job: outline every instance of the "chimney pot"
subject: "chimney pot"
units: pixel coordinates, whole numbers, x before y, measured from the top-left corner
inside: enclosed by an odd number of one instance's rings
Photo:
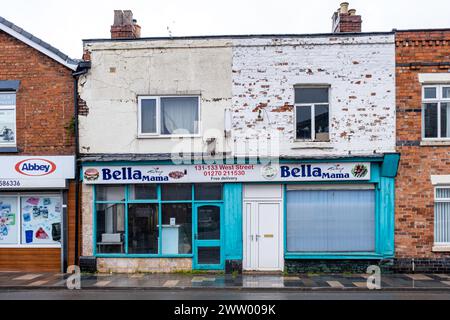
[[[351,16],[355,16],[356,14],[356,10],[354,9],[350,9],[349,11],[348,9],[348,14]]]
[[[342,14],[346,14],[348,13],[349,3],[347,2],[342,2],[340,6],[340,13]]]

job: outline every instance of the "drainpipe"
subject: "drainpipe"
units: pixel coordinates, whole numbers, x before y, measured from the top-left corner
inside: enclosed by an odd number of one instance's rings
[[[75,159],[76,163],[75,170],[75,232],[75,247],[74,254],[75,256],[74,263],[79,266],[79,238],[80,234],[79,230],[81,213],[80,215],[80,198],[79,200],[80,192],[80,174],[81,166],[79,162],[79,123],[78,119],[79,113],[78,102],[78,80],[80,76],[85,74],[89,71],[91,64],[88,62],[81,62],[77,71],[72,74],[74,78],[74,123],[75,145],[76,150],[75,153]]]

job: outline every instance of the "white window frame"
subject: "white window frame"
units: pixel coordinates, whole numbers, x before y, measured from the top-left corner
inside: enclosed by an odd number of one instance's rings
[[[43,194],[39,193],[5,193],[0,196],[6,198],[16,198],[18,211],[17,214],[16,221],[18,225],[18,239],[16,244],[0,244],[0,248],[19,248],[40,249],[53,248],[58,249],[62,248],[62,241],[64,241],[64,237],[62,233],[61,238],[61,244],[22,244],[22,207],[21,198],[26,197],[38,196],[41,197],[56,197],[60,198],[62,206],[61,219],[61,232],[63,232],[64,218],[64,210],[65,206],[63,202],[63,196],[59,193],[47,193]]]
[[[437,190],[442,189],[450,189],[450,185],[444,186],[443,184],[442,186],[438,186],[434,188],[434,205],[435,207],[437,203],[450,203],[450,198],[438,198],[437,195]],[[436,213],[434,213],[434,222],[435,226],[434,231],[434,246],[437,247],[450,247],[450,242],[436,242]],[[450,229],[448,232],[450,233]]]
[[[427,84],[422,86],[422,140],[427,141],[450,141],[450,137],[441,137],[441,103],[450,103],[450,97],[443,99],[443,87],[450,87],[450,83],[448,84]],[[425,104],[429,104],[433,103],[437,104],[437,109],[438,107],[437,114],[438,112],[437,119],[437,129],[438,137],[434,138],[425,137],[425,130],[426,132],[425,123]],[[436,88],[436,98],[432,99],[425,99],[425,88]],[[450,125],[450,123],[447,124]]]
[[[4,92],[0,92],[0,95],[4,94],[7,95],[7,94],[16,96],[15,97],[16,103],[13,105],[0,105],[0,110],[13,110],[14,112],[14,142],[10,143],[5,143],[1,141],[0,142],[0,149],[2,148],[15,147],[17,146],[17,113],[16,109],[17,101],[17,93],[13,91],[6,91]],[[2,129],[1,127],[0,130]]]
[[[172,138],[195,137],[202,137],[201,114],[201,97],[198,95],[184,95],[180,96],[174,95],[163,95],[161,96],[138,96],[138,138]],[[192,134],[161,134],[161,98],[198,98],[198,133]],[[142,100],[156,100],[156,133],[142,133]]]
[[[295,95],[295,89],[300,89],[304,88],[313,89],[328,89],[328,102],[318,103],[294,104],[294,129],[295,139],[293,139],[297,142],[328,142],[331,140],[325,141],[317,140],[315,130],[315,110],[316,106],[321,106],[326,105],[328,106],[329,120],[329,132],[331,129],[331,125],[330,127],[331,122],[330,101],[331,95],[330,90],[331,90],[330,86],[319,86],[321,85],[313,86],[303,85],[299,85],[294,87],[294,97]],[[297,137],[297,107],[311,107],[311,139],[301,139]]]

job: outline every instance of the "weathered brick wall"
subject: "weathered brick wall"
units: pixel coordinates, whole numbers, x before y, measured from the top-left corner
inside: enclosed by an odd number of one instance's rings
[[[305,37],[235,39],[233,51],[233,132],[235,142],[250,141],[249,146],[257,144],[250,142],[268,136],[274,136],[274,132],[279,135],[281,156],[323,156],[366,155],[395,151],[395,56],[394,35],[378,35]],[[327,84],[331,86],[330,109],[330,143],[312,144],[295,141],[294,105],[295,97],[294,86],[304,84]],[[264,121],[256,121],[260,110],[263,110]]]
[[[450,71],[448,66],[425,66],[421,63],[441,63],[450,61],[450,29],[449,31],[423,32],[398,32],[396,37],[397,87],[397,148],[401,155],[399,173],[396,183],[396,258],[427,258],[438,259],[449,255],[432,252],[434,237],[434,190],[430,179],[431,175],[450,175],[450,146],[420,146],[421,141],[422,115],[422,92],[418,77],[419,73],[441,73]],[[403,66],[411,63],[420,63],[416,66]]]
[[[29,155],[69,155],[75,152],[73,132],[70,128],[73,120],[74,110],[74,100],[73,95],[74,85],[70,70],[57,62],[29,46],[5,33],[0,30],[0,80],[20,80],[21,84],[17,96],[16,108],[17,116],[17,143],[20,154]]]

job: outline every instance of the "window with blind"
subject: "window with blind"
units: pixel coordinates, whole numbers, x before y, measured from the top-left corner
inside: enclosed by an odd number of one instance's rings
[[[446,245],[450,244],[450,187],[440,187],[435,189],[435,233],[434,231],[435,243],[437,245]]]
[[[287,195],[287,251],[291,253],[330,253],[375,252],[375,191],[371,188],[361,190],[288,190]]]

